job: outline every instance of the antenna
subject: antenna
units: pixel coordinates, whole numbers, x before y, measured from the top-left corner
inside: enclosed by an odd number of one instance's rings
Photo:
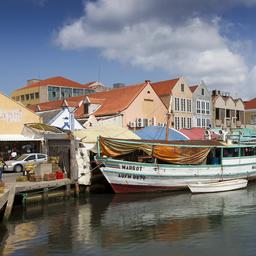
[[[98,73],[98,82],[100,82],[101,76],[101,64],[99,62]]]

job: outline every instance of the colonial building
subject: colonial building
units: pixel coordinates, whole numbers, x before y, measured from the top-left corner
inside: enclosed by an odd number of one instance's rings
[[[36,112],[47,113],[54,113],[54,111],[62,109],[64,102],[70,108],[74,108],[73,112],[76,119],[82,124],[86,124],[87,127],[90,121],[95,119],[99,125],[102,124],[112,124],[131,129],[139,129],[148,126],[162,124],[166,124],[166,117],[167,109],[152,87],[149,80],[144,82],[144,83],[128,86],[107,91],[90,94],[83,96],[73,97],[65,99],[65,101],[57,101],[32,105],[28,107]]]
[[[245,127],[245,110],[243,101],[240,99],[234,99],[227,93],[222,93],[218,90],[214,90],[212,93],[213,115],[213,127],[228,129],[233,128],[241,128]]]
[[[211,93],[208,89],[204,82],[202,81],[199,85],[195,85],[190,87],[191,90],[193,94],[192,106],[193,114],[192,126],[195,127],[206,128],[212,126],[212,100]]]
[[[156,125],[166,123],[166,117],[167,109],[152,87],[150,81],[146,81],[143,83],[134,85],[110,90],[110,91],[103,92],[87,95],[84,101],[84,115],[79,118],[85,121],[90,115],[94,115],[100,123],[101,122],[119,125],[123,127],[127,127],[131,129],[138,129],[147,126]]]
[[[36,152],[40,147],[40,140],[35,139],[24,136],[22,133],[24,126],[24,124],[29,123],[41,123],[41,118],[37,115],[28,109],[23,106],[22,104],[18,103],[10,98],[1,93],[0,94],[0,154],[4,156],[7,160],[12,150],[14,150],[19,153],[25,153],[27,149]]]
[[[256,98],[254,98],[250,100],[245,102],[244,104],[245,106],[245,123],[247,128],[256,128]]]
[[[152,87],[163,102],[171,114],[170,119],[171,117],[170,127],[173,127],[178,130],[182,128],[192,128],[192,120],[193,116],[192,107],[192,102],[193,96],[191,91],[186,81],[182,78],[175,78],[177,79],[168,80],[152,83]]]
[[[16,90],[10,95],[13,99],[22,103],[25,105],[32,104],[37,104],[45,102],[52,101],[61,100],[69,97],[83,95],[95,92],[95,90],[91,87],[96,86],[97,82],[92,82],[84,85],[63,77],[54,77],[43,80],[35,79],[28,80],[27,85]]]

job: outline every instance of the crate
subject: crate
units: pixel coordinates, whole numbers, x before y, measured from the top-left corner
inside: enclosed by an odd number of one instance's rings
[[[56,177],[55,173],[51,173],[49,174],[44,174],[43,179],[45,181],[49,181],[57,179],[56,178]]]
[[[17,177],[16,178],[16,182],[24,182],[28,181],[28,177],[26,176],[19,176]]]
[[[30,175],[29,180],[29,181],[34,182],[38,182],[42,181],[42,177],[37,175]]]

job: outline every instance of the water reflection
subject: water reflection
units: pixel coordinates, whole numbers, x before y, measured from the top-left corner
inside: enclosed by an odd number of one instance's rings
[[[48,254],[71,255],[85,254],[94,255],[116,255],[133,253],[153,255],[154,248],[158,247],[162,251],[169,249],[181,251],[189,244],[193,247],[199,243],[209,247],[208,241],[216,239],[217,243],[222,243],[221,237],[227,232],[234,237],[238,233],[242,235],[242,230],[246,229],[245,234],[251,234],[244,244],[247,250],[255,247],[254,242],[250,243],[250,238],[256,236],[251,221],[256,211],[256,187],[253,183],[247,189],[215,194],[206,194],[192,195],[188,193],[170,193],[126,195],[96,195],[83,199],[52,203],[48,205],[41,204],[27,207],[26,209],[16,209],[9,223],[1,228],[0,237],[1,248],[0,255],[44,255]]]

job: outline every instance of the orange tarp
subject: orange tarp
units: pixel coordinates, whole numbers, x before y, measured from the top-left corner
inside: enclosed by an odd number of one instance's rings
[[[165,146],[159,145],[161,146],[154,146],[152,156],[170,163],[177,164],[201,164],[206,158],[211,148],[186,147],[169,146]]]
[[[102,155],[104,155],[112,157],[116,157],[122,155],[128,154],[137,150],[142,150],[148,155],[167,162],[174,164],[201,164],[206,158],[211,148],[205,147],[192,147],[194,146],[189,147],[185,146],[185,147],[178,146],[158,145],[152,145],[143,141],[135,143],[124,141],[117,141],[113,139],[100,137],[99,140]]]

